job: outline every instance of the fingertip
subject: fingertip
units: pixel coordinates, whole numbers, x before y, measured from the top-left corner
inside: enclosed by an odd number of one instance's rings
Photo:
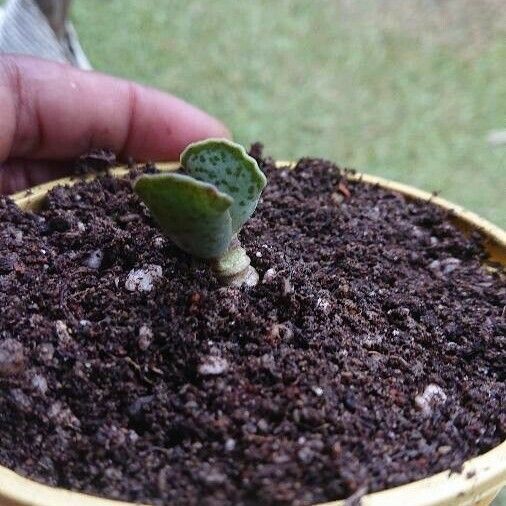
[[[167,117],[169,128],[172,132],[174,139],[185,140],[183,150],[187,144],[208,138],[221,138],[232,139],[232,134],[226,125],[220,120],[194,105],[170,95],[165,95],[165,98],[171,101],[171,108],[166,110],[169,113]],[[178,110],[179,114],[175,113],[178,108],[174,105],[177,100],[181,108]]]
[[[142,87],[136,87],[134,113],[130,117],[130,132],[119,157],[124,159],[129,156],[139,161],[172,161],[178,160],[182,151],[191,143],[209,138],[224,138],[231,139],[231,132],[221,121],[186,101],[160,91]]]
[[[231,132],[220,120],[216,119],[214,119],[215,124],[214,127],[215,133],[211,136],[208,137],[224,138],[229,140],[233,140],[233,136]]]
[[[223,138],[232,140],[232,134],[225,124],[216,118],[199,109],[193,109],[191,116],[186,116],[184,120],[172,127],[172,131],[173,139],[180,138],[183,150],[190,143],[203,140],[210,138]]]

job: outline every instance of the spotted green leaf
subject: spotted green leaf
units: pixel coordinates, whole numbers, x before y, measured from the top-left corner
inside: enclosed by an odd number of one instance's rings
[[[233,204],[233,198],[221,192],[214,186],[205,182],[199,181],[189,176],[175,173],[166,173],[153,175],[142,175],[134,183],[134,190],[148,207],[161,228],[178,247],[196,257],[207,259],[220,257],[226,252],[233,236],[232,221],[230,214],[230,209]]]
[[[189,175],[199,180],[212,184],[220,191],[232,197],[233,201],[229,211],[232,221],[232,231],[237,233],[254,212],[261,194],[266,184],[266,178],[259,168],[256,160],[249,156],[241,145],[232,142],[224,139],[208,139],[191,145],[181,154],[181,164]]]

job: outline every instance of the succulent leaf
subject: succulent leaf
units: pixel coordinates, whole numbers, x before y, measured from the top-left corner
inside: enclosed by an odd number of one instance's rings
[[[148,207],[161,228],[181,249],[196,257],[205,259],[218,258],[226,252],[233,236],[232,221],[230,214],[230,209],[233,204],[233,198],[223,193],[213,185],[195,179],[189,176],[175,173],[164,173],[153,175],[142,175],[135,181],[133,186],[134,190]]]
[[[212,184],[222,192],[234,199],[229,211],[231,216],[233,233],[237,233],[254,212],[261,194],[267,182],[265,176],[259,168],[256,160],[249,156],[242,146],[224,139],[209,139],[189,145],[181,156],[181,164],[189,175],[199,180]]]

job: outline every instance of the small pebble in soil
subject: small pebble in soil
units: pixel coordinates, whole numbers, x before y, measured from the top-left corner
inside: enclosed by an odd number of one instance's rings
[[[69,427],[80,427],[80,422],[69,407],[64,405],[61,401],[55,401],[50,407],[48,413],[48,417],[55,423],[62,426]]]
[[[218,375],[225,373],[229,368],[228,361],[222,357],[210,355],[201,362],[198,367],[198,371],[201,375],[205,376],[209,376]]]
[[[250,266],[246,269],[246,273],[244,277],[241,281],[236,284],[237,283],[232,283],[231,286],[240,286],[253,287],[257,285],[259,280],[259,276],[256,270]]]
[[[212,487],[217,486],[224,484],[227,478],[225,474],[221,473],[218,469],[208,468],[208,466],[204,466],[206,467],[199,474],[202,481],[207,485]]]
[[[0,341],[0,376],[11,376],[20,374],[25,369],[25,359],[24,346],[18,341],[12,338],[8,338]]]
[[[227,452],[231,452],[235,449],[236,445],[236,441],[234,439],[230,438],[226,440],[225,445],[225,449]]]
[[[444,404],[447,400],[447,396],[443,389],[439,386],[435,384],[429,384],[421,395],[417,395],[415,398],[415,403],[418,408],[425,416],[430,416],[432,413],[435,406]]]
[[[373,348],[377,346],[381,345],[385,337],[379,334],[367,334],[360,339],[364,347],[369,348]]]
[[[338,206],[344,201],[344,197],[341,193],[337,193],[335,192],[331,194],[331,199],[334,204]]]
[[[461,263],[461,260],[456,258],[448,258],[444,260],[441,263],[443,267],[443,273],[444,275],[448,275],[459,267]]]
[[[297,453],[297,455],[300,461],[306,464],[310,463],[313,460],[314,456],[314,452],[309,447],[305,446],[303,446]]]
[[[461,263],[460,259],[451,257],[441,260],[437,259],[432,261],[429,265],[430,269],[437,274],[444,276],[447,276],[460,267]]]
[[[316,302],[316,309],[320,311],[325,314],[329,314],[329,313],[331,309],[331,303],[328,299],[319,297]]]
[[[282,339],[286,341],[292,339],[293,335],[293,331],[290,326],[289,322],[284,323],[274,323],[270,328],[266,336],[266,341],[272,344],[278,343]]]
[[[42,394],[44,394],[47,392],[48,388],[47,380],[46,379],[43,375],[39,374],[34,374],[31,380],[31,381],[33,388],[38,391]]]
[[[272,282],[276,276],[276,270],[273,268],[269,268],[265,273],[261,282],[267,284]]]
[[[166,242],[166,241],[162,236],[158,236],[153,239],[153,243],[156,249],[157,248],[159,249],[163,248]]]
[[[438,447],[438,449],[437,450],[440,455],[445,455],[449,453],[452,449],[453,448],[449,445],[445,445]]]
[[[312,389],[315,394],[315,395],[319,397],[323,395],[324,391],[323,390],[321,387],[312,387]]]
[[[285,277],[282,281],[282,294],[286,296],[291,294],[294,292],[294,288],[289,279]]]
[[[151,344],[153,337],[153,332],[151,328],[147,325],[145,324],[141,326],[139,330],[138,343],[139,348],[143,351],[147,350]]]
[[[85,261],[85,266],[89,267],[91,269],[98,270],[101,266],[104,256],[104,254],[102,250],[98,249],[93,251],[92,251]]]
[[[132,269],[129,273],[125,282],[125,288],[129,291],[149,292],[154,288],[155,282],[161,278],[162,278],[163,273],[161,265],[150,264],[138,269]]]
[[[55,322],[55,331],[58,338],[59,342],[63,347],[67,347],[72,342],[72,338],[69,330],[66,323],[60,319]]]

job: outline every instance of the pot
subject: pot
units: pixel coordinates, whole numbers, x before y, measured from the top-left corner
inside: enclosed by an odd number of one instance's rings
[[[430,477],[387,490],[363,496],[361,500],[362,506],[488,506],[502,487],[506,485],[506,441],[488,452],[465,462],[461,473],[445,471]],[[0,466],[0,506],[130,506],[134,504],[99,498],[84,494],[46,486],[23,477],[6,468]],[[401,193],[409,199],[429,201],[434,205],[451,212],[453,223],[465,232],[478,231],[484,235],[486,248],[492,260],[506,266],[506,231],[450,202],[407,185],[364,174],[354,174],[347,177],[351,180],[358,180]],[[29,191],[16,194],[12,198],[24,210],[36,210],[41,206],[48,191],[56,185],[72,185],[76,180],[66,178],[35,187]],[[344,506],[346,501],[333,501],[318,506]],[[126,168],[118,168],[111,171],[114,175],[119,176],[128,173]],[[159,165],[162,170],[173,170],[178,166],[174,163]],[[279,162],[278,166],[286,166],[287,162]]]

